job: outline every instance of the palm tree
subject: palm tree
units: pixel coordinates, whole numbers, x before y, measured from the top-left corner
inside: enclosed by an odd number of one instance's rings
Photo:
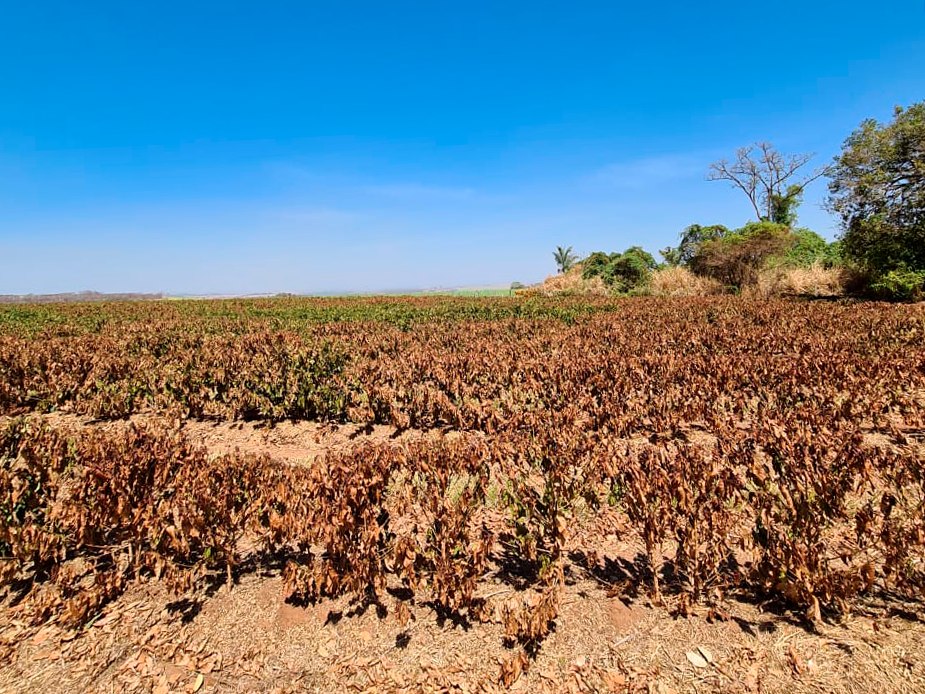
[[[572,246],[565,248],[557,245],[557,250],[553,254],[555,262],[558,268],[559,273],[564,273],[573,267],[578,260],[578,258],[572,251]]]

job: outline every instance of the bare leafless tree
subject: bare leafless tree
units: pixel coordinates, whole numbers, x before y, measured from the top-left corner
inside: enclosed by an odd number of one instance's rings
[[[782,221],[780,209],[786,214],[797,204],[806,186],[826,173],[826,168],[819,169],[805,176],[792,180],[803,167],[814,157],[813,153],[786,155],[779,153],[770,143],[762,142],[751,146],[738,148],[734,162],[723,159],[712,164],[706,178],[711,181],[726,180],[746,194],[759,220],[766,221]]]

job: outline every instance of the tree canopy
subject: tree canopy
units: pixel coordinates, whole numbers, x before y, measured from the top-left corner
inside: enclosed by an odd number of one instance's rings
[[[730,232],[724,225],[716,225],[702,226],[698,224],[691,224],[681,232],[679,245],[675,247],[668,247],[660,251],[666,263],[670,265],[688,266],[695,255],[700,245],[704,242],[723,238]]]
[[[599,251],[591,254],[582,262],[583,278],[588,279],[599,276],[605,284],[620,293],[627,293],[647,283],[651,272],[657,268],[657,264],[653,256],[639,246],[632,246],[622,253],[607,254]]]
[[[897,106],[892,123],[882,124],[872,119],[865,120],[845,141],[832,169],[827,208],[841,218],[843,250],[845,257],[876,277],[895,271],[925,271],[925,101],[904,109]]]

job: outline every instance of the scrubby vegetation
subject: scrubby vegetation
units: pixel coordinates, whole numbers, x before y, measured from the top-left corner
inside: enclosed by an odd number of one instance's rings
[[[736,230],[720,225],[691,225],[682,232],[679,245],[661,250],[665,262],[660,264],[640,246],[634,246],[621,253],[593,252],[570,269],[577,276],[568,282],[569,271],[546,284],[547,293],[596,294],[678,296],[703,295],[746,290],[766,295],[787,294],[837,295],[843,293],[844,273],[840,258],[840,242],[829,243],[816,233],[804,228],[792,229],[784,224],[763,221],[749,223]]]
[[[580,260],[570,248],[559,247],[554,255],[561,274],[579,265],[584,284],[558,282],[539,293],[641,294],[672,295],[711,294],[719,290],[767,295],[782,294],[838,295],[848,293],[880,299],[915,301],[925,299],[925,101],[907,109],[897,108],[893,123],[884,125],[869,119],[847,138],[833,165],[801,176],[800,171],[813,159],[811,154],[783,155],[766,142],[739,149],[733,162],[722,160],[711,166],[708,179],[728,182],[745,194],[758,219],[733,230],[722,224],[691,224],[680,233],[678,246],[661,249],[662,265],[640,246],[634,246],[621,253],[597,251]],[[797,226],[799,208],[806,185],[824,175],[830,176],[828,208],[839,216],[843,232],[838,241],[828,242],[813,230]]]
[[[643,287],[648,283],[651,273],[658,267],[652,256],[639,246],[634,246],[621,253],[613,253],[609,255],[602,252],[594,252],[581,262],[583,279],[591,279],[599,276],[605,285],[617,293],[630,293]]]

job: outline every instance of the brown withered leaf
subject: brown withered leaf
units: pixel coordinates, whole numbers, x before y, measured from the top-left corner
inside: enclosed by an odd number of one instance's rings
[[[523,649],[518,649],[517,652],[506,658],[499,659],[500,668],[499,681],[504,687],[511,687],[521,676],[526,669],[529,663],[529,659],[526,653]]]
[[[788,645],[787,655],[789,662],[794,674],[801,677],[807,670],[807,665],[805,660],[799,653],[792,643]]]
[[[696,668],[702,669],[709,667],[709,662],[702,654],[697,651],[686,651],[686,659]]]

